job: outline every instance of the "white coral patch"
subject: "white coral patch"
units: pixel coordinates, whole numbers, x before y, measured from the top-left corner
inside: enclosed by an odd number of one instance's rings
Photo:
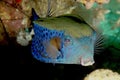
[[[18,33],[17,37],[16,42],[17,40],[17,43],[23,46],[25,46],[29,45],[29,43],[32,39],[32,35],[34,35],[34,31],[33,30],[29,33],[22,30]]]
[[[27,46],[29,43],[29,41],[28,41],[21,36],[17,36],[17,43],[21,45],[22,46]]]
[[[94,71],[87,75],[84,79],[85,80],[120,80],[120,74],[116,73],[118,72],[113,72],[112,70],[106,69],[98,69]]]

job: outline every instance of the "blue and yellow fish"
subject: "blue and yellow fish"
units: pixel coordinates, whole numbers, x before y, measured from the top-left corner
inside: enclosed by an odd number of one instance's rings
[[[32,48],[32,55],[38,60],[46,63],[50,63],[67,64],[80,64],[83,66],[89,66],[94,64],[95,63],[94,58],[94,53],[99,49],[101,44],[102,44],[102,39],[98,32],[96,31],[81,18],[75,15],[67,15],[55,17],[41,18],[36,14],[34,8],[32,11],[33,22],[34,36],[32,41],[32,45],[31,50]]]

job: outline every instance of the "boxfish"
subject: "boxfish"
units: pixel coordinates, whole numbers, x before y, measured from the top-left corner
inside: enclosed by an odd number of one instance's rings
[[[95,53],[100,51],[102,47],[103,42],[103,38],[99,31],[97,30],[96,30],[86,22],[85,23],[84,19],[79,16],[75,15],[63,15],[55,17],[40,18],[36,13],[34,9],[32,9],[32,23],[34,32],[34,36],[32,40],[31,49],[32,54],[34,58],[41,62],[47,63],[60,64],[78,64],[84,66],[90,66],[94,64],[95,63],[94,56]]]

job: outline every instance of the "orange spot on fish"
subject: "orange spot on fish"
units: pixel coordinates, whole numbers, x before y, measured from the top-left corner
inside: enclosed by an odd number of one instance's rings
[[[53,37],[50,41],[51,44],[55,47],[56,47],[56,49],[60,50],[61,46],[61,42],[60,38],[56,37],[54,39]]]

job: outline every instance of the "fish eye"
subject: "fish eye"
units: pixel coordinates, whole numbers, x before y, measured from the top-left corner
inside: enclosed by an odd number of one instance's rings
[[[72,40],[70,36],[66,36],[64,39],[64,45],[67,46],[72,44]]]
[[[71,40],[69,36],[66,36],[64,39],[65,42],[71,42]]]

